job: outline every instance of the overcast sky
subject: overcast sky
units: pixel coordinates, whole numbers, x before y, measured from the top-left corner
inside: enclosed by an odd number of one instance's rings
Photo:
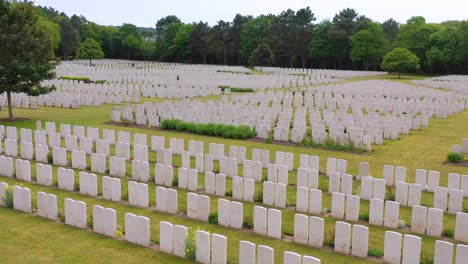
[[[33,0],[37,5],[50,6],[69,15],[77,14],[83,15],[89,20],[104,25],[120,25],[124,23],[130,23],[144,27],[154,27],[157,20],[168,15],[176,15],[184,22],[204,21],[212,25],[221,20],[231,21],[237,13],[245,15],[256,15],[272,13],[277,14],[289,8],[295,10],[309,6],[319,21],[332,17],[341,10],[347,7],[354,8],[357,12],[377,21],[382,22],[392,17],[399,22],[404,22],[412,16],[420,15],[425,17],[428,22],[439,22],[449,20],[468,20],[468,0],[462,0],[374,0],[323,0],[319,1],[313,0],[219,0],[78,0]]]

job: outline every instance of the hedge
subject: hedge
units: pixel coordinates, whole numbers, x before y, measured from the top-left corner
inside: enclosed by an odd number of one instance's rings
[[[224,93],[225,89],[229,89],[232,92],[242,93],[245,92],[255,92],[255,90],[251,88],[240,88],[227,86],[221,85],[217,87],[220,88]]]
[[[89,77],[72,76],[71,76],[60,76],[59,79],[64,80],[69,80],[84,81],[88,81],[89,83],[90,79]]]
[[[167,130],[185,131],[201,135],[213,136],[226,138],[233,139],[243,139],[252,138],[256,136],[256,132],[249,127],[244,125],[238,126],[218,124],[211,123],[205,124],[198,124],[189,122],[185,122],[181,120],[177,119],[166,119],[161,122],[161,128]]]

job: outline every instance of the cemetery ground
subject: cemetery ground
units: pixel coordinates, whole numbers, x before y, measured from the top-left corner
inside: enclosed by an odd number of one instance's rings
[[[273,153],[277,151],[292,152],[295,157],[294,168],[298,167],[300,154],[315,155],[320,157],[320,168],[326,168],[327,157],[347,160],[347,170],[349,174],[358,175],[359,162],[368,162],[370,166],[370,174],[378,178],[382,178],[383,165],[405,166],[408,172],[407,181],[414,182],[414,171],[419,168],[441,172],[440,185],[446,186],[448,173],[468,174],[468,168],[455,166],[445,165],[446,157],[454,143],[467,136],[468,126],[468,110],[443,119],[431,118],[430,126],[403,136],[397,141],[385,140],[384,145],[372,145],[372,152],[361,155],[318,148],[309,148],[268,144],[257,142],[216,138],[191,134],[109,124],[109,114],[114,106],[104,104],[100,108],[84,107],[80,109],[63,109],[42,107],[38,110],[15,109],[15,114],[19,121],[13,122],[1,122],[2,125],[34,129],[38,120],[95,127],[101,129],[110,129],[174,138],[203,141],[207,150],[208,143],[213,142],[226,145],[246,146],[248,159],[253,148],[266,149]],[[72,263],[81,262],[92,262],[99,263],[149,261],[159,263],[182,263],[182,259],[99,235],[88,230],[86,231],[0,207],[0,254],[6,263],[15,263],[33,261],[37,263],[46,263],[51,261]],[[65,197],[83,201],[87,204],[87,213],[92,212],[92,206],[96,204],[116,209],[117,213],[118,225],[124,227],[124,213],[128,212],[149,217],[151,222],[151,240],[153,244],[159,240],[159,221],[165,221],[186,226],[198,227],[203,230],[228,236],[228,262],[238,263],[239,240],[246,240],[259,245],[267,245],[275,249],[275,260],[281,260],[283,251],[287,250],[320,258],[323,263],[364,263],[381,262],[381,259],[373,258],[361,259],[334,252],[331,247],[317,248],[306,246],[291,242],[294,229],[294,212],[293,207],[296,203],[296,170],[289,173],[289,183],[287,195],[287,202],[290,206],[283,210],[282,232],[285,237],[281,240],[276,240],[255,234],[249,229],[236,230],[190,219],[183,215],[168,215],[154,210],[154,202],[147,208],[137,208],[125,202],[116,203],[99,198],[82,195],[76,192],[67,192],[54,187],[49,187],[27,182],[21,182],[12,178],[0,177],[0,181],[6,182],[10,185],[20,184],[31,189],[32,192],[43,191],[57,196],[58,208],[62,208]],[[361,219],[357,224],[369,226],[369,249],[379,250],[383,251],[385,228],[370,225]],[[422,258],[432,259],[433,255],[435,238],[422,235]],[[385,79],[405,82],[426,77],[407,75],[400,80],[395,79],[395,75],[380,77],[353,78],[347,81],[378,79]],[[244,202],[244,219],[253,219],[253,205],[263,205],[257,202]],[[178,189],[179,211],[186,211],[187,190]],[[322,214],[325,220],[325,241],[334,227],[334,223],[338,220]],[[411,209],[407,207],[400,207],[400,219],[405,220],[406,225],[411,225]],[[444,228],[455,229],[455,215],[444,214]],[[421,205],[428,206],[432,205],[433,193],[422,192]],[[324,191],[323,200],[323,208],[331,208],[331,195]],[[360,213],[364,214],[369,211],[369,201],[361,200]],[[328,178],[321,175],[319,187],[323,190],[328,188]],[[155,195],[155,181],[149,184],[149,197],[152,202]],[[217,196],[211,196],[211,212],[217,211]],[[129,178],[122,178],[122,190],[126,190]],[[180,156],[173,158],[173,163],[178,167],[181,163]],[[232,183],[231,179],[227,179],[226,186],[227,193],[231,189]],[[149,156],[150,163],[156,161],[155,154],[151,152]],[[359,184],[355,183],[353,194],[358,192]],[[403,233],[411,233],[409,228],[397,231]],[[7,117],[7,112],[0,113],[0,119]],[[131,171],[131,166],[127,162],[127,176]],[[204,175],[199,174],[199,182],[204,182]],[[445,237],[441,239],[454,243],[452,238]],[[154,175],[154,165],[150,170],[150,175]],[[98,174],[99,184],[103,175]],[[35,167],[35,161],[31,161],[31,167]],[[31,176],[35,178],[35,169]],[[160,99],[150,99],[154,102]],[[256,190],[260,188],[257,182]]]

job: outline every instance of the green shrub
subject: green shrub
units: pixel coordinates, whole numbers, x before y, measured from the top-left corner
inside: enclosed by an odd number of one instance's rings
[[[86,82],[84,81],[89,82],[90,80],[90,78],[89,77],[73,76],[60,76],[59,79],[64,80],[70,80],[81,81]]]
[[[191,227],[189,227],[185,238],[185,258],[189,260],[194,261],[196,260],[196,230],[195,230]]]
[[[458,153],[456,153],[452,152],[447,155],[447,160],[452,163],[461,163],[459,162],[463,161],[464,156],[462,154]]]
[[[218,223],[218,214],[216,213],[210,213],[209,215],[208,222],[211,224],[217,225]]]
[[[52,153],[49,153],[47,156],[48,165],[49,164],[53,164],[53,157]]]
[[[187,122],[177,119],[166,119],[161,122],[161,128],[165,130],[175,130],[180,132],[183,131],[189,132],[202,135],[213,136],[234,139],[243,139],[252,138],[256,136],[256,132],[249,127],[244,125],[238,126],[218,124],[209,123],[207,124],[199,124]]]
[[[223,92],[225,92],[226,89],[228,89],[232,92],[239,93],[251,93],[255,92],[255,90],[251,88],[243,88],[233,87],[222,85],[218,86],[222,91]]]
[[[334,230],[330,230],[325,234],[324,243],[325,246],[334,247],[335,243],[335,234]]]
[[[394,191],[391,187],[387,186],[386,189],[386,193],[385,200],[391,201],[395,201],[395,195]]]
[[[225,194],[226,197],[232,197],[232,190],[228,190],[230,191],[226,191]]]
[[[173,179],[172,186],[178,186],[178,178],[176,175]]]
[[[454,233],[453,229],[447,228],[443,230],[443,234],[442,234],[444,237],[453,238],[454,234]]]
[[[265,142],[267,144],[272,144],[273,142],[273,136],[270,134],[269,134],[266,139]]]
[[[429,256],[427,253],[423,252],[422,252],[420,260],[420,264],[432,264],[434,263],[433,256]]]
[[[368,251],[368,256],[373,257],[382,257],[384,252],[380,249],[376,249],[370,248]]]
[[[93,228],[93,215],[91,214],[89,214],[87,218],[87,225],[89,228]]]
[[[360,220],[368,222],[369,220],[369,212],[364,212],[359,214],[359,218]]]
[[[3,203],[5,206],[5,207],[13,209],[13,187],[11,186],[6,186],[4,190],[4,196],[2,197]]]
[[[244,218],[243,224],[243,228],[248,229],[253,229],[253,218],[250,216],[248,216]]]
[[[263,191],[261,190],[254,193],[254,201],[257,202],[262,203],[263,201]]]
[[[107,82],[106,80],[97,80],[96,79],[95,84],[103,84]]]
[[[60,211],[58,211],[57,214],[57,218],[58,218],[60,222],[65,223],[65,215]]]

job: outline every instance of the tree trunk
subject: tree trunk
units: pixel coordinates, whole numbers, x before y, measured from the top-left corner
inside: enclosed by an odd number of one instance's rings
[[[223,44],[223,49],[224,61],[224,65],[227,65],[226,49],[226,45],[224,42]]]
[[[240,67],[242,65],[241,60],[241,53],[239,50],[238,55],[238,61]]]
[[[9,91],[7,91],[7,100],[8,106],[9,116],[9,120],[13,121],[14,119],[12,105],[11,96],[11,92]]]
[[[92,59],[89,59],[90,65],[91,67],[92,65]]]
[[[263,66],[259,67],[261,68],[261,76],[263,73]]]
[[[302,61],[303,71],[306,67],[306,58],[303,54],[302,59]]]
[[[398,78],[401,79],[401,74],[399,70],[398,73]]]

